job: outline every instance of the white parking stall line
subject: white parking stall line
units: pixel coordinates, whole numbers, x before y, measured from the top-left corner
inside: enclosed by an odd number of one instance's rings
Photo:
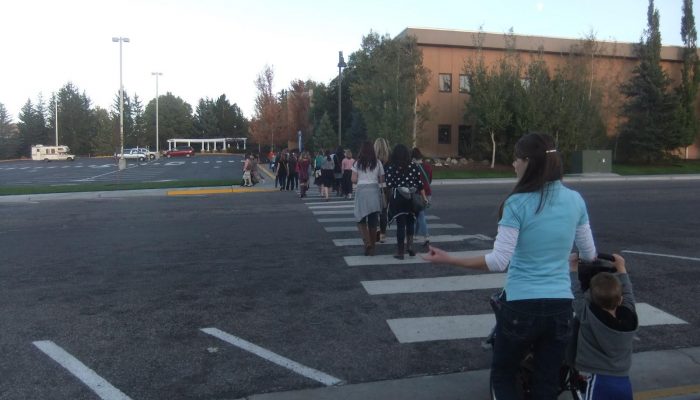
[[[644,252],[628,250],[623,250],[620,252],[624,253],[642,255],[646,255],[660,257],[679,259],[686,260],[696,261],[700,261],[700,258],[681,256],[672,255],[655,253],[648,252]]]
[[[328,232],[353,232],[358,230],[355,226],[338,226],[336,227],[323,227]],[[452,224],[433,224],[429,225],[429,229],[459,229],[464,228],[460,225],[450,223]],[[389,230],[396,230],[396,225],[394,224],[387,228]]]
[[[418,254],[412,258],[406,254],[404,260],[399,260],[390,255],[378,255],[370,257],[366,256],[345,256],[344,259],[347,265],[351,267],[358,266],[373,266],[392,265],[415,264],[428,263]],[[479,256],[487,254],[492,251],[490,250],[478,250],[454,252],[448,253],[454,257],[463,258]]]
[[[317,370],[307,367],[287,358],[249,342],[245,340],[215,328],[201,328],[202,331],[219,339],[256,355],[260,357],[303,376],[328,386],[336,385],[342,382],[341,380]]]
[[[493,240],[493,238],[480,234],[474,235],[434,235],[429,238],[431,243],[437,243],[452,242],[468,240],[481,240],[488,241]],[[333,239],[335,246],[360,246],[364,244],[361,238],[349,238],[347,239]],[[387,237],[384,243],[375,243],[378,245],[383,245],[390,244],[394,245],[398,242],[395,237]],[[432,227],[432,224],[427,226]]]
[[[341,210],[339,211],[312,211],[313,216],[314,215],[330,215],[349,214],[354,214],[354,210]]]
[[[236,161],[232,160],[229,160],[228,163],[233,163]]]
[[[216,161],[217,165],[218,163],[222,163],[224,161],[218,160]]]
[[[338,217],[336,218],[320,218],[316,220],[320,223],[328,223],[349,222],[356,222],[356,219],[352,217],[348,218],[344,217]],[[437,216],[433,215],[427,215],[426,218],[428,220],[436,220],[441,219]]]
[[[203,163],[205,164],[209,164],[211,162],[209,161],[204,161]]]
[[[183,161],[171,161],[164,164],[166,166],[178,166],[183,165],[186,163]]]
[[[326,202],[325,204],[313,205],[309,205],[308,208],[312,210],[334,209],[335,208],[354,208],[354,203],[350,202],[350,203],[331,204],[333,203]]]
[[[98,375],[92,370],[77,359],[51,341],[36,341],[32,343],[40,350],[51,358],[85,384],[102,399],[107,400],[132,400],[128,396],[113,386],[107,381]]]
[[[486,274],[428,278],[363,281],[361,283],[369,295],[405,294],[414,293],[425,293],[490,289],[498,289],[503,287],[505,283],[505,273],[490,273]]]
[[[117,170],[109,172],[95,176],[87,178],[76,180],[76,182],[80,182],[89,181],[108,175],[120,172],[121,171],[117,169]],[[122,171],[126,171],[129,169],[138,167],[138,165],[134,165],[126,168]],[[109,166],[111,165],[107,165],[105,166]]]

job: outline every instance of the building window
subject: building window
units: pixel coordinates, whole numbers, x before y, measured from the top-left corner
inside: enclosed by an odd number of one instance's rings
[[[438,128],[438,144],[450,144],[451,142],[451,125],[439,125]]]
[[[530,87],[530,78],[528,77],[524,77],[520,79],[521,85],[525,90],[528,90]]]
[[[468,75],[460,74],[459,79],[459,92],[462,93],[468,93],[470,89],[469,79]]]
[[[452,90],[452,75],[450,74],[439,74],[439,91],[442,92],[451,92]]]

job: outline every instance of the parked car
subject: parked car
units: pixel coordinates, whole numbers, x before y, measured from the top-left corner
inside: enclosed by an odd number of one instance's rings
[[[123,158],[127,160],[134,159],[141,161],[145,161],[148,157],[148,155],[142,151],[138,149],[134,148],[130,149],[124,149],[124,154],[115,154],[115,158],[119,159]]]
[[[136,150],[144,154],[145,154],[148,159],[152,160],[156,158],[156,152],[152,151],[147,148],[138,148],[138,147],[134,149]]]
[[[167,150],[164,154],[164,156],[168,158],[173,157],[181,156],[190,157],[194,156],[194,150],[192,147],[188,146],[183,146],[185,147],[178,147],[174,149],[170,150]]]

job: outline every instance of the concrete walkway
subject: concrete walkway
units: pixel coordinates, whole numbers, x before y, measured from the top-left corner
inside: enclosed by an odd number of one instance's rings
[[[489,400],[489,370],[478,370],[468,372],[373,382],[285,392],[252,395],[238,400],[390,400],[394,399],[409,400]],[[636,400],[666,399],[664,400],[700,400],[700,347],[682,349],[637,353],[633,355],[633,365],[630,373]],[[560,399],[571,398],[569,394],[561,394]]]

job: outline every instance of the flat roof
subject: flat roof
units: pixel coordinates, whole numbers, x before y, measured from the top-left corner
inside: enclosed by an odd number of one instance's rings
[[[487,32],[408,27],[396,37],[414,36],[420,46],[476,48],[478,35],[483,34],[482,48],[492,50],[502,50],[506,48],[506,34],[489,33]],[[574,46],[580,47],[585,39],[574,39],[514,34],[515,42],[515,49],[524,52],[541,52],[559,54],[569,54]],[[635,46],[639,43],[616,42],[596,40],[599,47],[598,52],[600,56],[629,58],[636,59]],[[661,46],[661,60],[676,62],[682,61],[683,46]]]

